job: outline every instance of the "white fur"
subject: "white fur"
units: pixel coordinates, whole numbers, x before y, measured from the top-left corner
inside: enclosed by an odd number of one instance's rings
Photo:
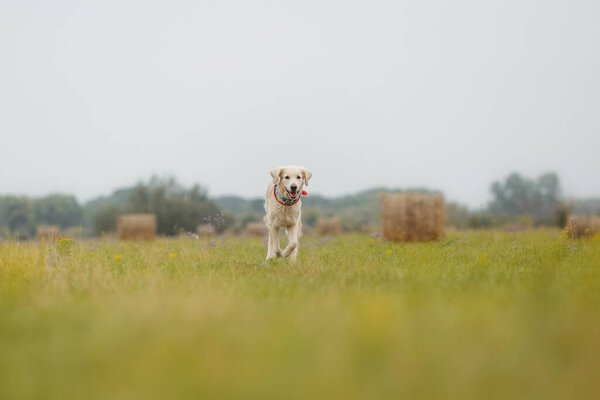
[[[277,184],[279,191],[283,197],[293,200],[301,195],[304,185],[308,186],[308,181],[312,177],[312,173],[305,168],[296,166],[277,167],[270,171],[273,181],[269,184],[265,197],[265,210],[266,214],[264,220],[268,233],[268,245],[267,260],[277,257],[289,257],[295,261],[298,253],[298,241],[301,234],[302,225],[301,220],[301,199],[293,205],[283,205],[278,202],[274,194],[274,185]],[[279,232],[281,227],[285,228],[288,238],[288,245],[283,251],[280,249]],[[297,187],[297,194],[295,198],[291,195],[293,184]]]

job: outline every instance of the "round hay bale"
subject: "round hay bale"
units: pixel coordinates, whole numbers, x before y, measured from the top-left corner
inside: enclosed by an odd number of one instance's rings
[[[120,240],[153,240],[156,235],[156,216],[152,214],[126,214],[118,217],[118,222],[117,226],[118,236]]]
[[[443,198],[441,194],[408,193],[392,194],[381,192],[381,224],[383,237],[392,241],[428,241],[435,240],[444,236],[445,219]]]
[[[341,222],[339,218],[324,218],[322,219],[318,219],[317,224],[317,228],[318,234],[323,236],[328,235],[338,235],[342,232],[342,227]]]
[[[37,227],[36,232],[36,238],[39,240],[45,240],[50,241],[59,239],[63,236],[60,227],[53,225],[42,225]]]
[[[216,230],[213,224],[201,224],[197,226],[196,232],[199,237],[203,238],[207,238],[216,236]]]
[[[589,237],[588,238],[600,233],[600,217],[593,216],[575,215],[570,215],[567,219],[567,223],[565,228],[565,232],[567,233],[568,237],[574,239],[578,238]]]
[[[264,223],[260,222],[248,222],[244,230],[244,235],[246,236],[257,237],[264,237],[267,235],[267,231],[265,226]]]

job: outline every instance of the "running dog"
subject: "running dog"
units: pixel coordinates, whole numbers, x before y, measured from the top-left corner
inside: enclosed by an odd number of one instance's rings
[[[277,167],[270,171],[273,180],[269,185],[265,197],[265,215],[264,220],[268,233],[268,245],[267,260],[277,257],[289,257],[295,262],[298,253],[299,239],[302,227],[301,218],[301,196],[307,194],[302,190],[304,185],[308,186],[308,182],[312,176],[311,172],[303,167],[293,166]],[[282,251],[280,247],[279,231],[282,227],[286,229],[289,245]]]

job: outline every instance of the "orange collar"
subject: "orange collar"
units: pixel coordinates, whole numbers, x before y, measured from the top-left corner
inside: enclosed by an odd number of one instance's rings
[[[306,191],[302,191],[302,193],[297,198],[295,201],[289,201],[281,196],[284,201],[281,201],[279,197],[281,197],[280,196],[277,189],[277,185],[274,185],[274,191],[273,191],[275,199],[281,204],[285,206],[291,206],[296,204],[300,200],[302,195],[306,196],[308,194]]]

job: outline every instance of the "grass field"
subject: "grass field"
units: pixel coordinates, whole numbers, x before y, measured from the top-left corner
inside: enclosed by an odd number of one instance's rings
[[[266,246],[259,240],[232,239],[214,242],[163,239],[149,243],[121,243],[105,241],[63,241],[59,243],[24,243],[4,242],[0,244],[0,399],[156,399],[160,398],[337,399],[551,399],[598,398],[600,391],[600,243],[597,238],[578,241],[567,240],[557,229],[512,234],[498,231],[456,232],[439,242],[424,244],[392,244],[365,236],[345,236],[329,239],[303,238],[298,263],[290,264],[288,260],[264,261]]]

